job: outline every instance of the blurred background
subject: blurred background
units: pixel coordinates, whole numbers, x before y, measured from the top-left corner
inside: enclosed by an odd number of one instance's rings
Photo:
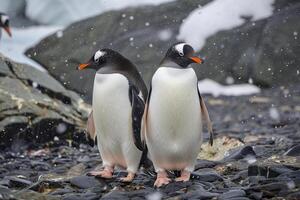
[[[121,186],[116,182],[104,182],[82,175],[100,163],[100,157],[97,149],[89,147],[85,135],[86,121],[91,109],[92,90],[95,70],[76,71],[78,64],[87,61],[97,49],[110,48],[119,52],[136,64],[148,87],[152,76],[168,48],[175,42],[183,41],[193,46],[199,56],[205,59],[205,63],[201,65],[193,65],[199,79],[199,88],[206,101],[213,124],[215,136],[215,145],[211,149],[206,142],[209,134],[204,134],[204,144],[198,158],[196,169],[201,178],[201,185],[198,181],[193,185],[183,184],[154,195],[153,200],[168,197],[209,199],[232,189],[239,189],[241,192],[234,192],[236,199],[266,199],[280,196],[286,199],[300,199],[300,158],[300,44],[299,40],[300,24],[300,0],[97,0],[0,0],[0,12],[5,13],[9,16],[12,35],[10,38],[2,28],[0,42],[0,199],[11,199],[16,196],[25,199],[89,199],[98,199],[104,195],[109,199],[124,197],[130,198],[139,196],[143,198],[153,192],[152,179],[144,174],[134,183],[144,188]]]

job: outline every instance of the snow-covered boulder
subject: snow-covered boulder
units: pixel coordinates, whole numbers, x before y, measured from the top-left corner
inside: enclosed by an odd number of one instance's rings
[[[96,17],[72,24],[62,32],[50,36],[28,51],[27,54],[47,68],[56,78],[69,88],[77,91],[85,96],[87,100],[91,100],[94,73],[91,69],[83,72],[75,71],[78,63],[86,61],[96,49],[107,47],[119,51],[131,60],[137,65],[145,80],[148,84],[158,64],[171,44],[180,40],[186,40],[202,30],[208,29],[215,16],[201,23],[194,22],[189,34],[185,32],[185,37],[179,37],[181,28],[192,13],[202,7],[202,11],[213,2],[222,2],[222,0],[179,0],[156,6],[149,6],[134,8],[127,8],[122,10],[106,12]],[[194,69],[200,79],[209,78],[219,82],[228,84],[249,82],[262,86],[284,85],[300,82],[300,72],[299,41],[298,30],[300,30],[299,15],[300,2],[293,0],[275,0],[274,5],[271,0],[267,0],[266,8],[259,12],[244,8],[232,17],[240,23],[235,23],[234,26],[213,31],[205,37],[204,43],[199,46],[194,44],[199,53],[207,61],[202,65],[195,65]],[[231,0],[225,2],[236,2]]]

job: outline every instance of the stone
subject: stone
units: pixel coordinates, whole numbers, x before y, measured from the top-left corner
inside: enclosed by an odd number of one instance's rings
[[[229,191],[224,193],[219,196],[218,199],[221,200],[230,199],[238,197],[242,197],[246,196],[246,194],[244,190],[231,190]]]
[[[223,179],[217,172],[213,171],[196,171],[191,174],[191,179],[193,180],[197,180],[207,182],[222,181]]]
[[[283,154],[286,156],[300,156],[300,145],[296,145],[294,146],[288,150]]]
[[[22,178],[14,177],[7,177],[7,178],[9,181],[9,187],[11,188],[26,187],[31,185],[33,183],[30,181]]]
[[[229,155],[224,158],[224,161],[234,160],[238,160],[246,158],[247,160],[247,157],[252,156],[250,157],[255,157],[256,154],[251,146],[244,146],[234,149],[230,152],[229,151]]]
[[[248,170],[248,176],[264,176],[268,178],[276,177],[282,174],[293,172],[293,170],[292,170],[287,167],[276,163],[264,161],[259,161],[259,162],[249,165]]]
[[[98,187],[102,186],[101,185],[101,182],[96,179],[96,178],[89,176],[76,176],[78,177],[74,177],[70,179],[70,182],[72,185],[82,189],[85,189],[97,186]]]
[[[85,121],[88,115],[89,108],[78,95],[71,91],[65,89],[61,84],[48,74],[40,71],[30,66],[22,64],[16,63],[0,54],[0,100],[1,104],[0,117],[0,149],[11,147],[15,152],[19,152],[29,148],[37,147],[38,143],[51,143],[55,136],[66,139],[84,141],[85,137],[83,133],[85,126]],[[73,134],[65,134],[70,132]]]

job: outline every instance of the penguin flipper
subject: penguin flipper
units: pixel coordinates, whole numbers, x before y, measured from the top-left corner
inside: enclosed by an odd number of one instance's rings
[[[88,118],[87,123],[87,132],[88,140],[91,146],[95,146],[94,145],[96,142],[96,134],[94,120],[93,116],[93,112],[92,110]]]
[[[143,115],[142,130],[141,134],[141,138],[144,148],[147,148],[145,139],[146,135],[146,133],[147,119],[149,104],[152,90],[152,86],[150,82],[149,94],[148,92],[148,94],[145,106],[144,114]]]
[[[144,113],[145,103],[142,96],[140,96],[141,92],[142,91],[139,91],[137,87],[131,84],[130,83],[129,92],[129,96],[132,108],[132,125],[134,142],[137,148],[142,151],[144,150],[143,145],[141,139],[141,132],[143,116]]]
[[[212,125],[209,115],[208,111],[202,96],[201,97],[199,89],[198,87],[198,92],[200,103],[201,110],[202,116],[206,123],[208,130],[210,134],[209,142],[212,147],[213,144],[213,132]]]

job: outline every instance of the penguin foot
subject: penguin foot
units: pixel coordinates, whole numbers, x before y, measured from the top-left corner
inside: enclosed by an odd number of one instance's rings
[[[160,187],[164,185],[166,185],[170,183],[171,179],[167,177],[167,173],[163,171],[164,172],[158,172],[157,175],[156,182],[155,180],[154,186],[156,187]]]
[[[176,182],[186,182],[190,180],[190,177],[191,173],[185,170],[184,169],[181,173],[181,176],[175,179]]]
[[[135,176],[135,173],[129,172],[128,173],[126,177],[123,177],[119,179],[123,182],[132,182]]]
[[[113,174],[113,168],[111,167],[106,167],[102,170],[93,171],[89,172],[88,176],[89,175],[94,176],[96,177],[99,177],[108,179],[112,178]]]

